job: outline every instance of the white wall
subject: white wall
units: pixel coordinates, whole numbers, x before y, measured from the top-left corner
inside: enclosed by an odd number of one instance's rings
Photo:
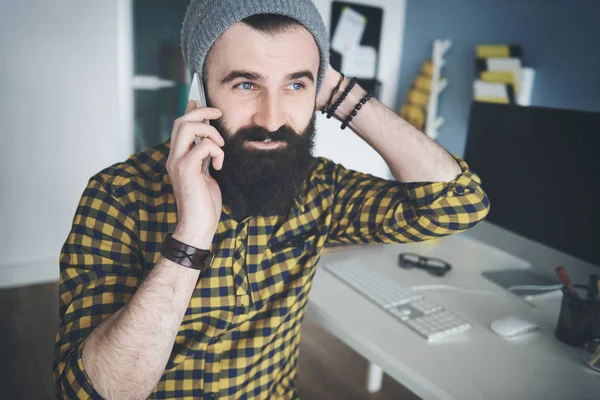
[[[315,146],[315,155],[326,157],[343,165],[348,168],[368,173],[387,179],[393,179],[388,167],[380,155],[360,138],[348,129],[342,131],[340,127],[341,123],[333,119],[327,119],[319,113],[317,124],[317,134]],[[401,64],[405,20],[406,0],[376,0],[364,1],[346,0],[350,2],[383,8],[384,12],[379,62],[378,77],[382,84],[380,100],[387,106],[393,109],[395,103]],[[313,0],[321,13],[329,30],[330,22],[331,0]]]
[[[131,155],[133,139],[122,132],[129,122],[127,117],[120,118],[119,109],[128,109],[127,98],[119,95],[119,82],[125,82],[117,62],[119,52],[123,52],[123,43],[116,39],[125,33],[119,25],[119,17],[126,2],[107,0],[93,2],[70,0],[21,0],[0,2],[0,48],[2,60],[0,64],[0,134],[3,142],[0,148],[0,287],[57,279],[60,248],[69,232],[76,207],[87,181],[94,173]]]

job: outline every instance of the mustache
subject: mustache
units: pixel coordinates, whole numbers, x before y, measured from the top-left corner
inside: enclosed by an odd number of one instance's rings
[[[287,154],[294,154],[301,148],[308,146],[311,152],[314,145],[314,138],[316,114],[313,115],[308,125],[302,132],[297,132],[288,125],[284,125],[275,131],[270,131],[259,125],[255,124],[241,128],[233,132],[225,127],[221,120],[215,120],[213,124],[216,129],[220,132],[226,144],[222,148],[226,155],[235,155],[248,154],[249,156],[256,157],[264,156],[275,157],[278,153],[282,153],[282,149],[276,150],[249,150],[245,148],[246,143],[253,141],[261,142],[267,139],[286,143]]]
[[[300,135],[291,128],[285,125],[274,132],[270,132],[262,127],[257,125],[252,126],[240,129],[234,136],[235,140],[244,141],[263,141],[267,139],[270,139],[274,141],[294,142]]]

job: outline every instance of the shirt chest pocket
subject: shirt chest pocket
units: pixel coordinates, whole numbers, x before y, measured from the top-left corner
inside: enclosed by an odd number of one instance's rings
[[[297,249],[301,250],[307,247],[310,247],[316,238],[316,235],[310,235],[305,234],[301,235],[295,236],[292,239],[273,244],[269,249],[274,254],[290,249]]]
[[[311,274],[311,271],[314,267],[318,244],[319,236],[316,232],[311,232],[297,235],[287,240],[270,245],[266,248],[261,262],[256,266],[257,270],[252,277],[252,296],[255,301],[264,301],[276,294],[282,294],[297,286],[304,284]]]
[[[284,263],[289,260],[297,262],[301,258],[308,253],[312,253],[317,248],[319,237],[318,232],[310,231],[302,234],[298,234],[287,240],[280,241],[271,245],[266,249],[265,260],[270,260],[271,264],[280,262]]]

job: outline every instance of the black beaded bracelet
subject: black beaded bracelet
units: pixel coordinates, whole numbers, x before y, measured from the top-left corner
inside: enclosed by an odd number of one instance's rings
[[[352,120],[357,114],[359,110],[361,110],[362,106],[372,97],[372,93],[370,92],[369,92],[360,101],[355,107],[355,108],[352,112],[343,123],[341,127],[342,131],[343,130],[349,125]]]
[[[341,96],[337,101],[328,111],[327,118],[330,119],[334,114],[337,109],[341,105],[357,82],[357,78],[351,78],[350,82]]]
[[[334,97],[340,89],[341,85],[345,78],[345,74],[341,73],[340,78],[337,85],[331,95],[327,103],[322,110],[322,114],[325,114],[328,110]]]

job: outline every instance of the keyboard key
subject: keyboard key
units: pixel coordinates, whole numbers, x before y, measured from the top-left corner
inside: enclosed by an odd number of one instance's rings
[[[443,308],[441,306],[426,299],[420,299],[411,303],[412,307],[413,307],[420,311],[424,314],[429,314],[438,311],[439,311]]]

